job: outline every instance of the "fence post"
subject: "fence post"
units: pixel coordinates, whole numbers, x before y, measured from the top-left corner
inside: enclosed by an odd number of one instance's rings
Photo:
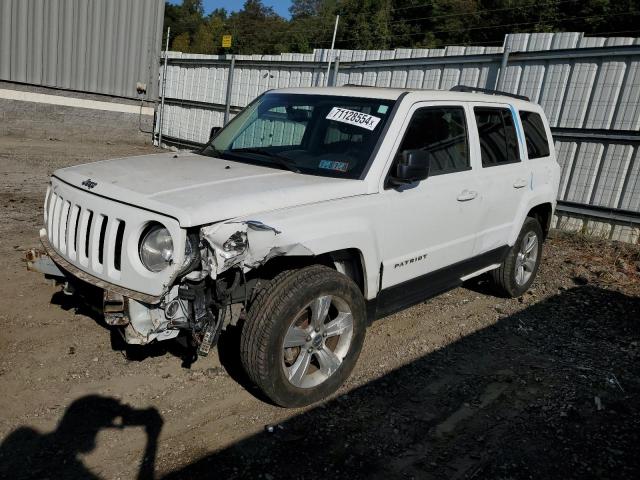
[[[497,80],[496,81],[495,90],[503,90],[503,85],[505,76],[505,72],[507,67],[510,48],[509,46],[505,45],[501,62],[501,65]]]
[[[229,120],[230,109],[232,89],[234,72],[235,62],[235,54],[232,54],[231,59],[228,76],[226,93],[225,108],[223,124],[226,125]]]
[[[332,79],[331,86],[337,86],[338,77],[340,61],[340,57],[336,55],[334,62],[333,78]]]
[[[158,142],[157,146],[161,147],[162,141],[163,118],[164,114],[165,95],[167,68],[168,53],[170,30],[168,26],[167,31],[166,47],[165,52],[164,63],[162,79],[161,102],[158,123],[159,129],[158,138]]]

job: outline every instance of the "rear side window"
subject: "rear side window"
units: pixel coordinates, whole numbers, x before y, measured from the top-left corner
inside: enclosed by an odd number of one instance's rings
[[[550,152],[548,140],[542,119],[540,115],[534,112],[520,111],[520,117],[523,128],[526,141],[527,150],[529,159],[535,159],[549,156]]]
[[[470,169],[468,150],[467,131],[464,108],[453,107],[426,107],[416,110],[407,129],[398,153],[400,156],[404,150],[420,149],[429,152],[431,156],[430,175],[451,173]]]
[[[475,107],[474,112],[480,140],[482,165],[486,167],[501,165],[520,161],[516,133],[512,115],[510,109],[483,107]]]

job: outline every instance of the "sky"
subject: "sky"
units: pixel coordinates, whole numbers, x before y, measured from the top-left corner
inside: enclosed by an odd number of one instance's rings
[[[240,10],[245,0],[203,0],[204,9],[207,14],[216,8],[225,8],[228,12]],[[286,18],[290,17],[288,9],[290,5],[290,0],[263,0],[263,3],[267,6],[271,6],[280,15]],[[177,0],[175,0],[171,3],[181,3]]]

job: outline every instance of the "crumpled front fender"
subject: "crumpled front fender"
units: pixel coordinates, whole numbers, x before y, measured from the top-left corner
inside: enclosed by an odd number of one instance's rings
[[[236,221],[224,222],[201,228],[201,236],[208,244],[212,253],[208,258],[210,274],[214,280],[220,273],[235,267],[241,268],[246,272],[262,265],[272,258],[285,255],[294,255],[305,256],[314,255],[314,252],[302,244],[284,240],[280,231],[259,221],[252,220]]]

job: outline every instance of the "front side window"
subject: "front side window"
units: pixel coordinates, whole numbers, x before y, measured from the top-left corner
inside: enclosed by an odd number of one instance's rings
[[[482,166],[487,167],[517,162],[520,161],[519,156],[518,145],[516,133],[512,115],[510,109],[487,107],[475,107],[474,112],[480,141]]]
[[[525,111],[520,111],[520,117],[524,132],[529,160],[530,159],[534,159],[548,157],[550,154],[549,144],[543,121],[540,115],[537,113]]]
[[[372,156],[376,144],[384,127],[390,116],[395,100],[318,95],[273,93],[264,95],[240,113],[202,150],[201,154],[242,162],[259,164],[277,168],[286,168],[300,173],[353,179],[360,178]]]
[[[424,150],[430,153],[430,176],[466,170],[470,168],[468,150],[467,131],[464,108],[460,107],[425,107],[417,110],[413,115],[397,154],[397,162],[403,151],[417,149]]]

